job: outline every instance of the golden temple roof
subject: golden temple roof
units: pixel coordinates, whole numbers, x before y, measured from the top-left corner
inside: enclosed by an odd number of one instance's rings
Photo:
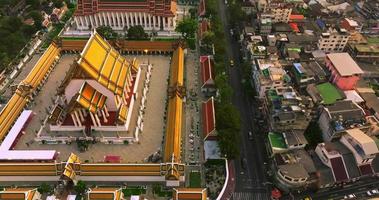
[[[79,92],[79,94],[76,100],[81,106],[93,113],[96,113],[98,110],[103,108],[105,104],[107,97],[99,92],[86,82],[84,82]]]

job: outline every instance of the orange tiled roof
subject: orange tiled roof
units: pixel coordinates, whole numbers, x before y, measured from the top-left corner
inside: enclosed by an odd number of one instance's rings
[[[96,113],[98,110],[103,108],[105,104],[107,97],[99,92],[86,82],[84,82],[79,92],[79,94],[76,100],[81,106],[93,113]]]

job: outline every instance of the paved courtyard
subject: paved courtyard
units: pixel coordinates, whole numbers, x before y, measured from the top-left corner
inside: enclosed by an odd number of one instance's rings
[[[141,64],[149,62],[153,65],[150,87],[147,96],[146,108],[144,115],[144,131],[140,134],[139,143],[125,145],[123,144],[101,144],[103,143],[90,144],[88,152],[80,152],[75,142],[69,145],[63,144],[40,144],[34,142],[34,138],[42,123],[42,120],[46,118],[46,112],[47,108],[51,107],[53,103],[52,99],[55,97],[56,90],[65,76],[70,64],[77,55],[64,55],[50,75],[47,82],[37,96],[32,104],[31,108],[36,114],[28,125],[25,135],[21,137],[14,149],[40,149],[38,150],[50,149],[57,150],[60,154],[58,160],[66,160],[71,152],[77,154],[82,161],[88,160],[90,162],[99,162],[103,161],[105,155],[116,155],[121,156],[122,162],[129,163],[142,162],[146,158],[160,149],[162,145],[164,120],[165,104],[167,93],[167,79],[169,74],[170,60],[170,56],[136,56]],[[136,122],[136,116],[131,122],[133,133]],[[126,56],[132,58],[135,56]],[[142,88],[143,84],[138,87]],[[66,132],[61,134],[67,135]],[[138,98],[137,102],[141,101]],[[144,72],[142,75],[145,76]]]

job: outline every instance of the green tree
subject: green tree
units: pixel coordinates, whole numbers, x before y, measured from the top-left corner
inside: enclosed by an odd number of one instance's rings
[[[144,28],[140,25],[135,25],[137,26],[132,26],[128,29],[127,33],[127,37],[128,39],[137,40],[145,39],[147,38],[147,34],[145,33]]]
[[[189,10],[191,18],[195,19],[197,17],[198,11],[197,13],[197,8],[190,8]]]
[[[80,179],[74,187],[74,191],[79,195],[81,195],[85,194],[86,190],[87,192],[87,187],[86,183],[81,180]]]
[[[32,10],[34,11],[31,11],[29,15],[34,21],[34,27],[38,30],[42,28],[42,16],[40,12],[36,10]]]
[[[100,27],[96,28],[97,33],[106,39],[110,39],[117,38],[118,34],[109,26],[98,26]]]
[[[39,9],[39,8],[41,4],[40,0],[26,0],[26,4],[31,6],[32,9]]]
[[[229,159],[233,159],[238,156],[239,152],[238,138],[234,130],[230,129],[221,129],[223,130],[218,130],[218,142],[220,150],[222,155],[227,155],[225,156]]]
[[[53,188],[51,187],[52,186],[46,183],[42,183],[37,189],[38,192],[42,194],[51,194],[53,190]]]
[[[176,31],[182,34],[183,38],[187,39],[186,40],[190,38],[194,38],[195,37],[195,33],[197,30],[198,25],[196,20],[194,19],[189,18],[185,18],[177,24]]]
[[[205,45],[210,46],[215,42],[216,38],[214,32],[210,31],[206,31],[203,35],[202,44]]]
[[[317,145],[319,143],[323,142],[322,133],[322,132],[317,122],[318,121],[311,121],[304,133],[306,139],[307,139],[309,147],[312,149],[314,149]]]
[[[55,0],[51,1],[53,2],[55,8],[59,8],[63,7],[64,3],[63,5],[63,0]]]

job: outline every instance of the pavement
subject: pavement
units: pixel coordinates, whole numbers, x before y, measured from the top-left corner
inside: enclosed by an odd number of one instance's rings
[[[253,117],[257,111],[252,109],[250,101],[252,98],[245,95],[241,81],[242,79],[240,66],[240,48],[238,42],[231,37],[227,18],[228,17],[224,1],[218,1],[219,5],[219,12],[224,29],[224,32],[226,36],[226,49],[228,56],[228,60],[225,60],[228,64],[230,59],[234,59],[235,66],[229,68],[230,85],[232,86],[234,92],[233,99],[233,103],[240,112],[241,116],[240,153],[240,157],[235,160],[236,183],[235,190],[232,196],[233,199],[269,199],[269,189],[265,183],[267,182],[266,173],[266,168],[264,163],[267,163],[265,153],[264,138],[257,125],[253,124]],[[246,157],[247,162],[247,166],[245,170],[241,166],[241,160]],[[252,141],[248,139],[248,132],[253,131],[253,139]]]

